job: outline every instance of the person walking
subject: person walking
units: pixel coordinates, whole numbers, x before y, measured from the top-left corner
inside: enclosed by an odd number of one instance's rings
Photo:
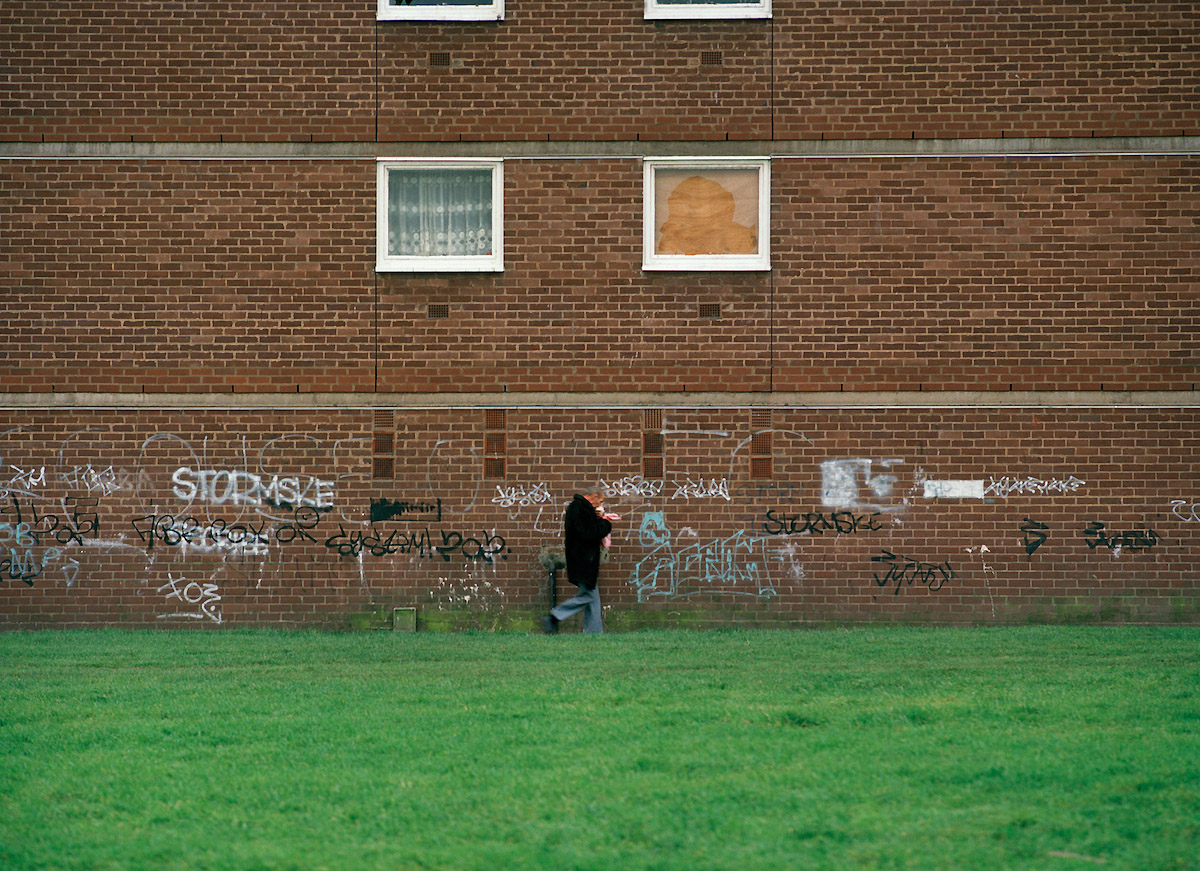
[[[586,634],[603,632],[601,605],[598,588],[598,578],[602,544],[612,531],[612,520],[620,520],[619,515],[604,512],[602,508],[605,492],[599,486],[586,486],[578,491],[564,513],[564,554],[569,581],[580,588],[579,594],[559,604],[543,618],[543,629],[548,634],[557,633],[560,622],[583,610],[583,630]]]

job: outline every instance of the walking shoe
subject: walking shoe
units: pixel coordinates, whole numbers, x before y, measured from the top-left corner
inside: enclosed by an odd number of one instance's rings
[[[542,618],[542,626],[544,634],[556,634],[558,631],[559,620],[551,614],[548,614]]]

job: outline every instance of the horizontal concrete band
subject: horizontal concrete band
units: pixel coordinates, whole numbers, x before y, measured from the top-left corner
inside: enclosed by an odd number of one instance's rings
[[[222,410],[370,408],[646,408],[664,407],[723,408],[835,408],[858,409],[919,408],[1200,408],[1200,391],[896,391],[740,393],[734,392],[664,392],[646,393],[602,392],[420,393],[202,393],[0,393],[0,409],[16,410],[122,409],[135,410],[205,409]]]
[[[251,159],[274,160],[305,159],[373,159],[383,157],[506,157],[514,159],[572,159],[668,156],[767,156],[775,158],[839,158],[1002,156],[1182,155],[1200,153],[1200,136],[1149,136],[1141,137],[1087,137],[875,140],[748,140],[636,141],[344,142],[0,142],[0,159]]]

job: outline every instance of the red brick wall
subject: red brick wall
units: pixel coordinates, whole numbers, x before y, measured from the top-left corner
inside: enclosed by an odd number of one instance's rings
[[[1196,251],[1200,249],[1200,166],[1195,157],[1091,157],[777,159],[772,162],[772,265],[771,273],[655,273],[641,270],[641,171],[636,159],[508,160],[505,164],[505,271],[497,275],[375,275],[373,161],[9,161],[0,166],[0,253],[6,265],[6,352],[0,363],[0,387],[18,391],[218,392],[415,391],[1012,389],[1190,389],[1199,380]],[[720,318],[701,317],[700,305],[720,307]],[[431,305],[446,306],[449,318],[429,318]]]
[[[1195,51],[1200,27],[1192,2],[899,2],[777,3],[771,21],[647,22],[640,3],[608,0],[568,4],[509,2],[503,22],[483,24],[376,23],[374,3],[327,0],[297,4],[101,0],[82,10],[68,4],[27,0],[0,9],[0,53],[8,64],[0,105],[0,139],[112,141],[285,141],[630,139],[674,140],[1175,135],[1200,129]],[[430,67],[433,52],[450,54],[450,68]],[[701,52],[721,52],[720,65],[701,65]]]
[[[546,576],[536,560],[541,545],[558,543],[561,512],[577,483],[601,479],[610,485],[609,507],[623,514],[601,582],[610,627],[728,622],[780,625],[829,621],[1200,620],[1200,532],[1194,464],[1198,415],[1194,409],[660,409],[661,421],[641,409],[510,409],[497,421],[485,409],[264,411],[6,411],[0,420],[0,627],[87,625],[192,626],[385,624],[391,607],[417,605],[423,626],[529,627],[545,607]],[[663,477],[643,479],[642,443],[644,431],[663,436]],[[505,435],[503,478],[486,474],[487,432]],[[974,497],[937,498],[926,482],[977,481]],[[755,478],[750,457],[771,461]]]
[[[353,0],[322,0],[286,5],[248,0],[191,0],[182,4],[150,0],[104,0],[84,6],[39,0],[6,3],[0,13],[0,56],[5,57],[6,79],[0,101],[0,139],[63,141],[301,141],[369,140],[374,137],[375,4]]]
[[[0,367],[0,382],[5,390],[51,390],[177,392],[357,390],[372,389],[374,180],[370,163],[326,162],[66,160],[4,163],[0,197],[8,346]]]

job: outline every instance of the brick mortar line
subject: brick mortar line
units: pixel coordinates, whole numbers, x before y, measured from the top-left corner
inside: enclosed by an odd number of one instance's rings
[[[767,156],[778,159],[801,158],[877,158],[1006,157],[1200,155],[1200,136],[1148,136],[1144,137],[1093,137],[966,139],[864,140],[619,141],[615,142],[562,141],[558,142],[353,142],[349,143],[227,142],[166,143],[148,142],[0,142],[0,159],[82,159],[343,160],[365,160],[398,156],[439,157],[462,156],[500,156],[512,159],[593,159],[662,156]]]
[[[723,392],[599,393],[472,393],[404,394],[385,393],[215,394],[0,393],[0,410],[67,410],[90,409],[142,410],[200,409],[219,410],[295,410],[395,408],[405,409],[502,407],[521,408],[644,408],[648,407],[889,409],[906,408],[1200,408],[1200,390],[1175,390],[1167,391],[881,391],[738,393]]]

